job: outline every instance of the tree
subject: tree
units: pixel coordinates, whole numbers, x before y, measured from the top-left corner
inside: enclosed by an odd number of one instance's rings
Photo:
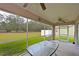
[[[6,19],[7,25],[7,30],[10,31],[17,29],[16,28],[16,19],[15,15],[8,15]]]
[[[16,31],[16,32],[20,31],[24,31],[25,32],[27,28],[27,22],[24,20],[26,19],[20,16],[11,14],[9,15],[4,15],[0,14],[0,18],[1,20],[0,25],[0,29],[3,29],[7,31],[7,32]],[[45,29],[49,29],[50,27],[47,26],[37,22],[35,21],[31,21],[33,20],[29,21],[28,22],[29,31],[36,31],[34,32],[38,31],[42,31],[40,30],[44,29],[44,25],[45,27]],[[5,17],[4,18],[4,16],[5,16]],[[3,20],[2,21],[2,19],[3,19]]]
[[[0,22],[3,21],[4,17],[1,13],[0,16]]]
[[[6,30],[6,24],[3,20],[1,23],[1,28],[2,30]]]
[[[6,30],[13,31],[17,31],[15,32],[22,31],[23,31],[24,20],[21,16],[13,15],[8,15],[6,19],[6,21],[8,29]]]
[[[24,18],[19,16],[16,16],[16,23],[18,30],[23,31],[24,31],[25,28],[24,27],[25,22],[24,24],[25,21]]]

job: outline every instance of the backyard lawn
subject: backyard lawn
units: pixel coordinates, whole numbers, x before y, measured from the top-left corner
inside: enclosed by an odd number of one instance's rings
[[[18,55],[24,52],[25,50],[26,52],[26,33],[0,33],[0,55]],[[28,39],[29,37],[28,44],[31,45],[33,44],[44,40],[44,39],[45,38],[40,36],[40,32],[29,32],[29,33],[28,37],[29,35]],[[70,38],[70,42],[73,42],[73,38],[71,36]],[[65,38],[65,37],[64,36],[64,38]],[[47,39],[47,38],[46,37],[46,39]]]
[[[26,52],[26,33],[0,33],[0,55],[16,55],[24,52],[25,50]],[[40,37],[40,32],[33,32],[29,33],[28,37],[29,35],[29,40],[28,41],[29,45],[42,41],[43,41],[44,37]]]
[[[75,42],[74,41],[74,37],[72,36],[69,37],[69,40],[67,40],[67,36],[59,36],[61,37],[57,36],[55,38],[56,40],[67,41],[71,43]]]

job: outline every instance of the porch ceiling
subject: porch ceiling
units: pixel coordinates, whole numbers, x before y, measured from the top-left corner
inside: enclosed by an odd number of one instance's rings
[[[0,4],[0,9],[8,11],[22,16],[30,18],[34,20],[38,21],[51,25],[58,25],[69,24],[73,24],[77,22],[78,22],[79,16],[79,4],[77,3],[73,3],[75,4],[71,3],[67,4],[69,3],[45,3],[46,9],[47,10],[42,10],[42,9],[39,3],[29,3],[25,5],[27,6],[23,7],[24,5],[24,3],[18,3],[16,4]]]

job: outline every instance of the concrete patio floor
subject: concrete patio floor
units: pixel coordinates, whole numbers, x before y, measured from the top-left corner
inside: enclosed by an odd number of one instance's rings
[[[67,42],[57,41],[55,41],[59,43],[59,46],[57,51],[56,52],[57,56],[79,56],[79,46],[77,46],[74,44]],[[27,52],[24,53],[19,56],[29,56],[31,55]],[[51,55],[54,56],[56,55]]]
[[[76,45],[68,42],[63,42],[59,41],[59,47],[57,51],[56,52],[57,55],[60,56],[79,56],[79,46]]]

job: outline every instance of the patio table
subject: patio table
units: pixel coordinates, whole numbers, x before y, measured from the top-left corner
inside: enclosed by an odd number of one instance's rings
[[[53,55],[56,51],[59,45],[57,42],[47,41],[43,41],[32,45],[27,48],[27,50],[31,56],[49,56]]]

